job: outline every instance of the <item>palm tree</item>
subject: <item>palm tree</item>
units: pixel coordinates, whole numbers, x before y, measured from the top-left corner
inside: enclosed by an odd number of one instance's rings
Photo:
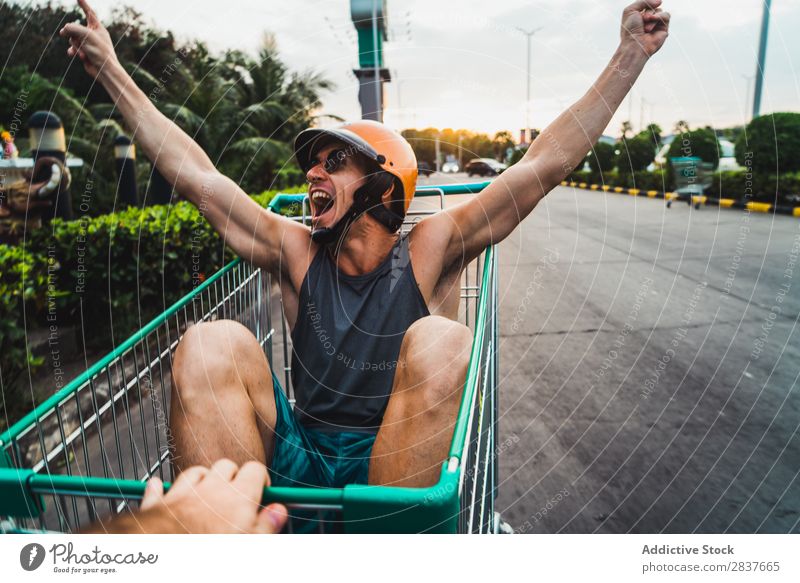
[[[241,183],[245,190],[258,191],[269,187],[278,171],[292,163],[290,143],[296,133],[313,123],[315,110],[321,105],[320,93],[334,86],[314,72],[291,73],[280,59],[273,38],[267,35],[256,60],[238,51],[228,51],[219,59],[211,56],[203,43],[196,43],[185,51],[181,66],[171,69],[169,79],[158,79],[147,71],[130,63],[124,64],[136,82],[151,97],[158,108],[198,142],[222,171]]]

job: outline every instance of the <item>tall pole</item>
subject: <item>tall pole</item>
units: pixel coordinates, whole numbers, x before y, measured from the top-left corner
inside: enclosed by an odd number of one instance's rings
[[[378,37],[379,33],[377,16],[378,6],[378,0],[372,0],[372,25],[373,45],[376,52],[374,59],[374,78],[375,102],[380,109],[375,112],[379,122],[383,122],[383,117],[382,84],[380,80],[380,68],[382,64],[378,51]]]
[[[383,122],[383,84],[391,80],[391,76],[389,70],[383,66],[383,41],[387,40],[386,29],[386,0],[350,0],[351,17],[358,36],[359,68],[353,71],[359,81],[359,91],[358,98],[361,106],[362,118]]]
[[[633,101],[633,91],[631,90],[628,94],[628,122],[632,129]]]
[[[526,114],[525,127],[526,139],[530,144],[530,123],[531,77],[531,37],[537,32],[543,28],[541,27],[528,31],[519,27],[515,28],[526,36],[527,55],[526,78]]]
[[[764,0],[764,5],[760,36],[758,57],[755,80],[755,85],[753,105],[753,118],[758,117],[760,113],[761,98],[763,86],[763,82],[767,44],[769,23],[771,0]]]
[[[749,102],[751,89],[751,83],[754,77],[750,75],[742,74],[741,75],[746,81],[746,93],[744,99],[744,107],[743,107],[745,118],[745,124],[747,124],[750,120],[747,115],[747,103]]]
[[[640,117],[639,132],[643,131],[644,127],[644,112],[646,100],[642,95],[640,98]]]
[[[120,135],[114,140],[113,152],[114,151],[115,166],[118,178],[117,188],[117,192],[119,199],[119,206],[123,209],[128,206],[138,207],[138,194],[136,180],[136,163],[135,146],[128,136]]]
[[[525,124],[527,141],[530,142],[530,105],[531,71],[530,67],[531,61],[531,35],[526,33],[526,48],[527,52],[526,71],[526,117]]]

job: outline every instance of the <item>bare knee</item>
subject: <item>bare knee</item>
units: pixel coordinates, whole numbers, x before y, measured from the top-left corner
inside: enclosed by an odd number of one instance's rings
[[[415,321],[409,328],[406,333],[401,351],[411,364],[442,369],[457,368],[468,363],[472,342],[472,333],[469,328],[457,322],[441,316],[429,316]]]
[[[246,327],[234,320],[219,320],[211,322],[196,323],[187,329],[176,349],[173,365],[174,388],[183,396],[190,394],[195,397],[207,396],[208,390],[222,390],[237,385],[243,386],[243,382],[230,382],[236,379],[243,380],[255,359],[265,360],[258,341]]]
[[[439,316],[429,316],[416,321],[407,331],[402,346],[399,366],[403,369],[409,383],[409,388],[423,395],[414,395],[430,406],[441,402],[460,399],[470,355],[472,340],[472,333],[469,328],[455,321]]]

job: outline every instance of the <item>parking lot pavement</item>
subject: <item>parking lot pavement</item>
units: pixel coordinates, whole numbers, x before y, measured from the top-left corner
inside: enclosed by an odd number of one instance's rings
[[[681,205],[666,210],[662,201],[558,187],[500,247],[500,485],[498,506],[507,522],[522,532],[797,532],[800,519],[800,387],[799,283],[800,219]]]

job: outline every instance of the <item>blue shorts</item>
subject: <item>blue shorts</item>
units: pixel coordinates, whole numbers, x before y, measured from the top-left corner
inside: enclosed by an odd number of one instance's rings
[[[269,470],[272,486],[341,488],[348,484],[366,484],[368,480],[369,461],[376,435],[372,433],[347,431],[341,432],[321,431],[305,427],[296,420],[291,406],[277,379],[273,376],[273,381],[277,414],[273,455]]]

